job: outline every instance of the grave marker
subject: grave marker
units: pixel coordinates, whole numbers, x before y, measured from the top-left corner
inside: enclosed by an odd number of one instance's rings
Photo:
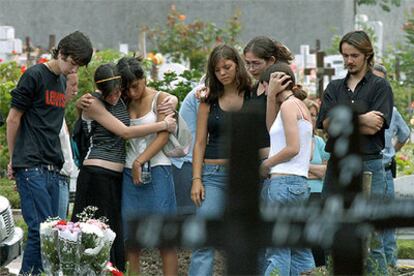
[[[333,259],[333,275],[360,275],[364,273],[367,237],[374,227],[377,230],[406,226],[414,226],[414,200],[399,200],[386,202],[375,198],[368,198],[362,194],[362,160],[359,154],[358,139],[359,139],[357,114],[352,112],[349,106],[341,106],[333,109],[329,131],[330,135],[336,138],[332,155],[337,187],[328,196],[325,202],[309,202],[305,204],[261,206],[261,216],[259,212],[259,199],[258,162],[255,125],[261,117],[251,111],[231,115],[231,123],[226,127],[231,131],[230,156],[230,181],[224,218],[214,220],[206,220],[192,216],[187,218],[152,216],[130,221],[130,236],[135,237],[130,245],[144,247],[182,246],[192,248],[211,246],[224,249],[227,254],[227,274],[232,275],[247,275],[258,274],[257,258],[260,247],[307,247],[320,246],[331,251]]]

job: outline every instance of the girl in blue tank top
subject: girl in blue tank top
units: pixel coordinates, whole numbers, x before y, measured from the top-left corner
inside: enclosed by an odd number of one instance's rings
[[[243,61],[238,53],[233,47],[226,45],[220,45],[215,47],[209,57],[205,84],[209,92],[206,100],[200,104],[197,119],[196,137],[193,154],[193,172],[191,198],[197,207],[197,216],[212,218],[220,217],[224,209],[224,200],[226,192],[227,180],[228,175],[226,166],[228,159],[226,143],[226,131],[223,127],[229,112],[238,111],[243,108],[250,86],[250,78],[247,72]],[[210,248],[202,248],[193,251],[188,275],[213,275],[214,249]]]

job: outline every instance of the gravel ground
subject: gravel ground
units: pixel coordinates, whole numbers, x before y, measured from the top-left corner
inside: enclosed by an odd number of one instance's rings
[[[145,249],[142,254],[141,261],[141,267],[142,275],[162,275],[162,262],[158,250]],[[191,252],[190,250],[178,250],[179,273],[177,274],[181,276],[188,275],[188,267],[190,262]],[[216,250],[215,258],[214,275],[225,275],[224,270],[225,272],[225,261],[222,253]]]

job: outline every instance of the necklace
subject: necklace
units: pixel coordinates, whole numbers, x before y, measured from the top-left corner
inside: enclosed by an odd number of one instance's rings
[[[45,63],[46,66],[53,74],[58,75],[52,67],[52,65],[48,62]]]
[[[284,101],[288,100],[290,97],[294,96],[293,92],[292,94],[289,95],[284,98]]]

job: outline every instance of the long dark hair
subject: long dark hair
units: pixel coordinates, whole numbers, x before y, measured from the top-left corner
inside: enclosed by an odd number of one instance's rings
[[[251,85],[251,80],[245,67],[243,59],[240,56],[236,49],[231,46],[224,44],[222,44],[215,47],[211,53],[209,57],[207,67],[207,71],[205,81],[206,86],[209,87],[210,92],[206,100],[207,103],[211,103],[219,98],[223,95],[224,91],[224,87],[222,83],[218,80],[215,73],[215,69],[218,63],[222,59],[229,60],[233,61],[236,65],[236,74],[235,79],[238,91],[241,93],[250,91]]]
[[[294,57],[288,48],[281,43],[277,41],[275,41],[270,38],[266,36],[257,36],[250,40],[245,47],[242,54],[246,55],[247,52],[252,52],[256,56],[267,61],[273,57],[276,62],[284,62],[289,64],[293,61]]]
[[[290,76],[290,80],[292,81],[285,90],[291,90],[296,98],[302,100],[306,99],[307,95],[307,92],[303,90],[301,85],[297,84],[296,83],[295,75],[289,65],[289,64],[282,62],[278,62],[270,66],[262,73],[260,78],[260,82],[265,82],[269,83],[271,74],[275,72],[281,72],[286,74]]]
[[[134,81],[144,79],[145,75],[144,69],[142,68],[141,63],[142,58],[138,57],[123,57],[118,61],[117,66],[118,71],[121,77],[121,86],[122,96],[126,101],[128,98],[127,94],[129,88]]]
[[[367,57],[367,61],[368,67],[369,68],[371,69],[374,64],[374,49],[369,37],[366,32],[360,30],[358,31],[352,31],[344,35],[341,40],[339,46],[339,51],[342,55],[342,43],[346,43],[353,46]]]
[[[121,83],[121,79],[119,76],[118,71],[115,64],[113,63],[108,63],[106,64],[100,65],[95,71],[94,75],[94,79],[97,90],[98,88],[102,93],[102,97],[105,98],[110,94],[116,89],[120,87]]]

